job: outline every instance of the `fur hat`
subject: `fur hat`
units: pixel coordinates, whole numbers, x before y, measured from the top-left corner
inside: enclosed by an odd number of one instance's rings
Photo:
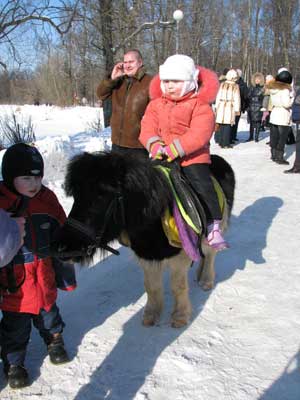
[[[13,183],[14,179],[19,176],[39,176],[43,177],[44,171],[44,166],[43,159],[37,148],[24,143],[17,143],[7,149],[3,157],[2,164],[2,172],[3,180],[6,186],[10,189],[15,190]]]
[[[283,70],[277,74],[275,78],[276,81],[284,83],[291,84],[293,79],[291,74],[290,72],[286,70]]]
[[[226,76],[226,80],[228,81],[232,81],[235,82],[239,77],[237,71],[235,69],[231,69],[227,72]]]
[[[159,68],[159,74],[160,80],[175,80],[188,81],[192,81],[197,83],[198,77],[199,72],[194,63],[193,59],[185,55],[176,54],[167,58],[164,63]]]

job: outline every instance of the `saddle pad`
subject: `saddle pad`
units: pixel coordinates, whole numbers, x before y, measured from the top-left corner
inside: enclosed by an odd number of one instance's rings
[[[160,166],[156,166],[163,172],[166,177],[172,191],[176,204],[178,207],[183,218],[188,225],[189,226],[199,235],[201,235],[202,231],[202,225],[201,221],[199,217],[196,218],[196,224],[192,219],[183,206],[182,202],[177,193],[170,177],[170,169],[159,165]],[[195,211],[195,208],[191,199],[187,199],[189,200],[187,201],[190,205]],[[198,215],[197,210],[196,212],[194,211],[193,215]]]
[[[165,213],[162,219],[162,226],[165,234],[168,239],[169,243],[174,247],[183,248],[184,250],[191,260],[195,261],[199,261],[201,257],[199,248],[200,244],[200,239],[198,235],[188,226],[182,217],[180,212],[174,200],[173,209],[173,217],[171,214],[169,209],[166,209]]]
[[[225,202],[226,200],[225,195],[222,188],[220,184],[217,180],[212,174],[211,176],[215,190],[217,194],[218,200],[222,214],[223,216],[225,207]]]

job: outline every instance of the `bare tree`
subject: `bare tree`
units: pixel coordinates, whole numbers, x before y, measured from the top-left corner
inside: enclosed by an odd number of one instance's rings
[[[32,24],[46,24],[53,28],[60,36],[68,32],[76,15],[77,5],[80,0],[59,0],[55,1],[47,0],[42,0],[38,2],[33,2],[29,0],[8,0],[0,2],[0,45],[7,45],[12,53],[12,54],[16,54],[16,38],[14,35],[19,28],[26,26],[29,30]],[[0,59],[0,64],[3,68],[7,68],[6,60]]]

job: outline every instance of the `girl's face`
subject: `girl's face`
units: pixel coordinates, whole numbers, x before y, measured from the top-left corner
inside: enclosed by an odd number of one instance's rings
[[[260,78],[258,77],[255,78],[255,83],[256,85],[260,84]]]
[[[14,179],[13,183],[17,192],[23,195],[27,196],[31,198],[35,196],[40,190],[42,185],[42,177],[28,176],[19,176],[15,178]]]
[[[185,81],[173,80],[163,80],[162,82],[164,86],[165,92],[170,98],[175,100],[180,98],[184,84]]]

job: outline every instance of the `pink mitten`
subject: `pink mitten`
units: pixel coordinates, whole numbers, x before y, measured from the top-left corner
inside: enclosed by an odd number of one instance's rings
[[[179,155],[175,145],[172,142],[171,144],[165,147],[164,148],[164,153],[167,157],[167,161],[170,162],[171,162],[176,159]]]
[[[157,159],[161,160],[163,157],[164,152],[164,148],[163,146],[165,145],[164,142],[160,141],[155,141],[157,142],[152,143],[150,147],[150,157],[153,159]]]

